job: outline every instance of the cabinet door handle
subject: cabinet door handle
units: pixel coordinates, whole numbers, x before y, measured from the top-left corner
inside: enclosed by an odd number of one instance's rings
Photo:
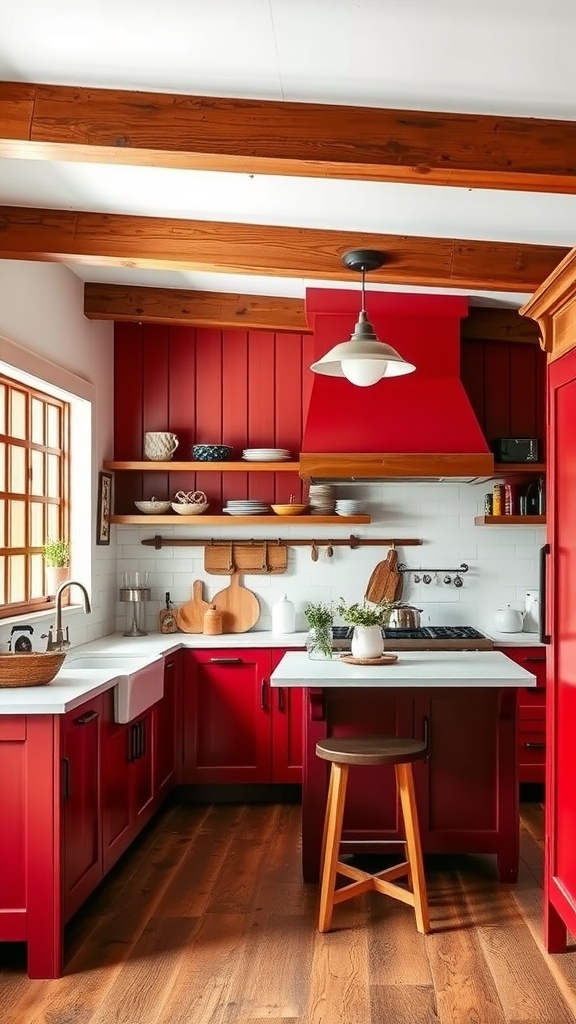
[[[62,797],[64,801],[68,801],[70,798],[70,759],[67,757],[62,757]]]
[[[267,695],[267,683],[266,679],[262,679],[261,684],[261,710],[268,710]]]
[[[427,752],[426,753],[426,760],[429,760],[430,756],[430,727],[429,720],[428,716],[424,716],[423,723],[423,742],[425,743]]]
[[[130,727],[129,761],[135,761],[137,758],[137,737],[138,723],[133,723]]]
[[[542,644],[550,644],[551,640],[551,635],[546,633],[546,619],[547,585],[546,560],[551,551],[550,544],[546,543],[541,547],[540,551],[539,576],[540,601],[539,610],[539,639]]]
[[[74,720],[74,724],[81,725],[85,725],[92,721],[99,716],[97,710],[93,710],[89,711],[75,719]]]
[[[539,750],[540,749],[545,749],[546,744],[543,742],[527,741],[522,745],[527,749]]]
[[[278,711],[283,712],[285,708],[284,697],[284,689],[281,687],[279,687],[277,693],[277,703]]]
[[[527,656],[522,660],[527,663],[545,663],[545,656]]]
[[[210,659],[210,663],[215,664],[242,664],[244,660],[240,657],[229,657],[231,658],[223,657],[216,657]]]
[[[171,661],[165,663],[165,669],[170,669],[174,668],[175,664],[175,662]]]

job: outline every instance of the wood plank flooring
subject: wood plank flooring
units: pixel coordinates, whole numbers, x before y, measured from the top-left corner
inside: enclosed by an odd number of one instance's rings
[[[493,858],[471,857],[428,858],[426,864],[432,931],[426,937],[416,932],[413,909],[373,892],[334,909],[334,931],[321,936],[316,929],[318,889],[303,884],[300,875],[299,805],[174,806],[163,811],[67,928],[66,976],[56,981],[31,981],[26,977],[23,947],[0,946],[0,1019],[3,1024],[493,1024],[573,1024],[576,1019],[576,952],[551,956],[543,950],[541,925],[543,808],[539,803],[522,804],[521,868],[518,886],[498,885]]]

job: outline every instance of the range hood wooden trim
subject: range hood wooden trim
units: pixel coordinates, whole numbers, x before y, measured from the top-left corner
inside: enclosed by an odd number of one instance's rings
[[[479,476],[492,476],[494,471],[494,459],[492,453],[341,453],[300,453],[300,467],[299,474],[302,479],[340,479],[344,480],[393,479],[425,479],[436,480],[446,478],[474,479]]]

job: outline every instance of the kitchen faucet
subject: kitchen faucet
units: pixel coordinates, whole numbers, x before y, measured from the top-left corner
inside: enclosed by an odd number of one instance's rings
[[[47,636],[47,651],[63,651],[70,646],[69,631],[68,626],[63,630],[62,623],[62,595],[64,590],[72,586],[77,586],[82,590],[84,598],[84,609],[85,613],[91,613],[91,606],[88,593],[84,585],[78,581],[72,580],[68,580],[60,584],[56,592],[55,600],[56,614],[56,619],[55,624],[50,626],[48,634],[42,634],[43,638]]]

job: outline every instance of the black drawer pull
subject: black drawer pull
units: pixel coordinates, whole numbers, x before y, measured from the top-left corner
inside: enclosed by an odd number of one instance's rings
[[[74,724],[81,725],[87,724],[92,721],[98,717],[98,711],[92,710],[80,716],[74,720]]]
[[[523,659],[524,662],[529,663],[545,663],[546,659],[545,656],[540,657],[536,656],[528,656]]]
[[[536,750],[545,749],[546,744],[543,742],[527,741],[522,745],[527,749],[531,749]]]
[[[210,658],[210,663],[215,664],[243,664],[243,659],[239,657],[229,657],[231,658],[223,657]]]

